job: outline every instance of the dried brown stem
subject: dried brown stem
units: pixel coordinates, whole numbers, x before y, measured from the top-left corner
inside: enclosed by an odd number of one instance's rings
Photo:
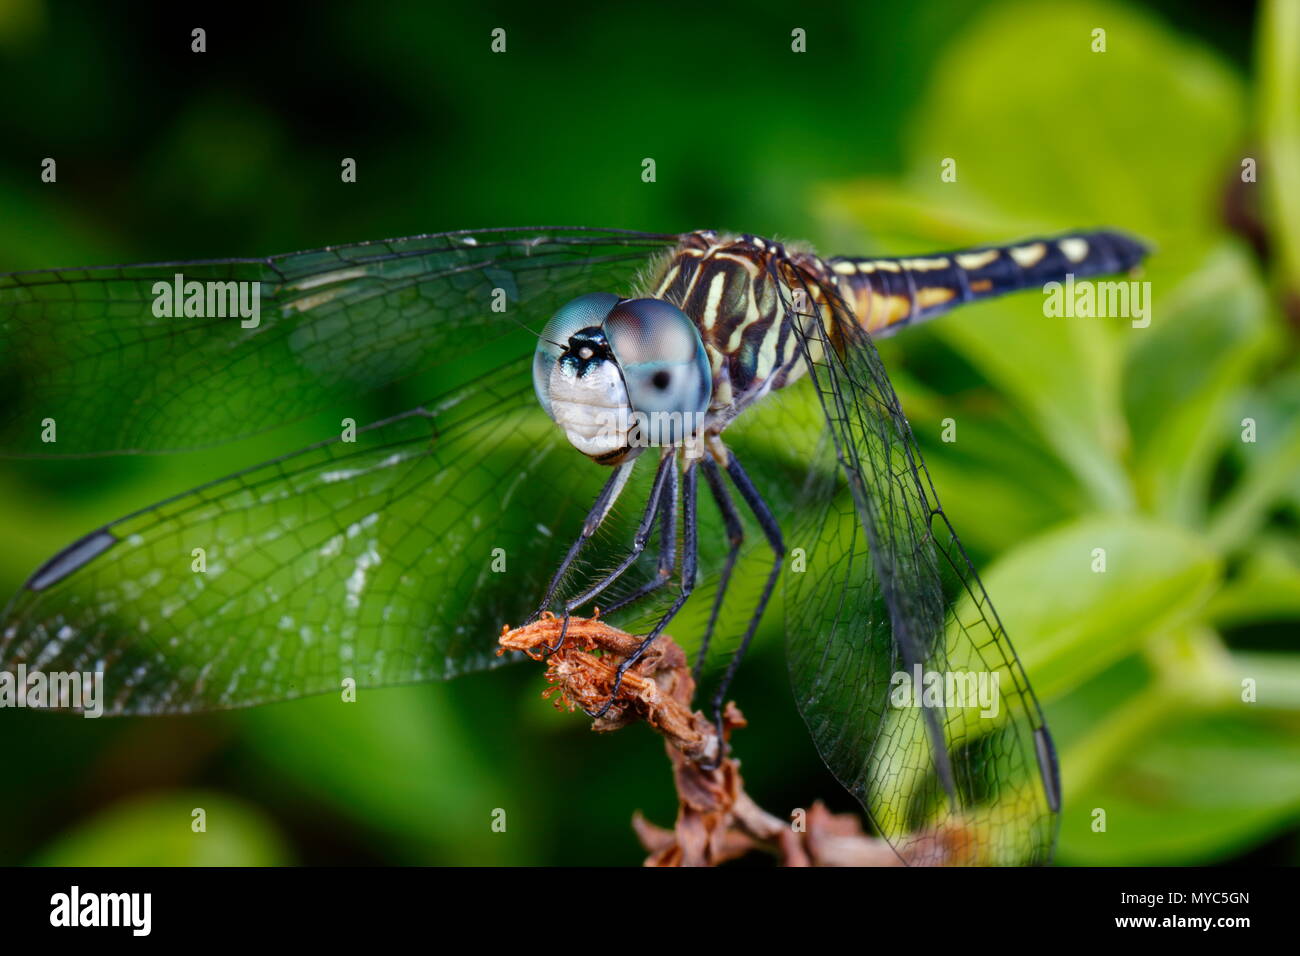
[[[785,821],[764,811],[745,793],[738,762],[729,756],[716,760],[725,749],[712,723],[701,713],[689,708],[695,685],[681,648],[665,634],[626,673],[611,708],[591,726],[596,732],[609,732],[643,720],[664,736],[679,799],[677,822],[672,830],[655,826],[636,813],[632,824],[648,854],[646,866],[714,866],[758,849],[774,853],[784,865],[877,866],[900,865],[899,857],[885,842],[865,835],[856,815],[831,813],[821,802]],[[570,618],[563,647],[548,656],[547,649],[558,641],[563,622],[548,613],[531,625],[502,632],[499,653],[515,649],[547,663],[546,679],[551,685],[542,696],[553,697],[558,708],[598,711],[612,695],[617,666],[632,653],[642,640],[594,619]],[[723,719],[726,738],[747,723],[733,703],[728,703]],[[715,770],[700,766],[717,762]]]

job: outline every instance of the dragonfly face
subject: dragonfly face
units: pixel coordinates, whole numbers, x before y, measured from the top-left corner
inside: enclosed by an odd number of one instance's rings
[[[565,304],[547,324],[539,340],[533,367],[534,386],[542,407],[563,430],[573,446],[601,464],[617,465],[634,457],[647,447],[679,445],[701,429],[712,391],[709,362],[696,327],[682,311],[666,301],[647,298],[621,300],[613,294],[591,293]]]
[[[339,689],[448,678],[496,664],[496,637],[542,605],[577,612],[630,571],[601,612],[611,616],[675,582],[669,607],[643,635],[647,647],[699,586],[714,592],[707,624],[678,620],[673,636],[699,641],[701,662],[715,628],[735,629],[735,649],[706,704],[716,712],[780,578],[792,694],[823,760],[908,862],[952,862],[955,845],[969,862],[1043,862],[1051,857],[1061,799],[1051,738],[1026,674],[943,509],[873,339],[971,301],[1061,280],[1127,271],[1146,253],[1129,237],[1104,231],[909,259],[825,258],[755,237],[546,227],[445,233],[266,257],[0,274],[0,355],[19,378],[0,407],[0,455],[59,456],[175,450],[225,442],[305,417],[435,366],[456,366],[432,398],[405,412],[144,507],[76,540],[33,572],[0,619],[0,670],[103,673],[105,714],[158,714],[234,708]],[[153,290],[182,281],[258,284],[261,322],[247,326],[225,315],[159,316]],[[982,674],[997,691],[997,707],[891,704],[896,678]],[[661,446],[640,519],[613,511],[647,446]],[[615,569],[596,582],[566,578],[583,546],[612,521],[619,526],[593,565]],[[577,469],[543,409],[578,450],[614,468],[592,505],[591,468]],[[701,548],[696,489],[701,473],[721,522]],[[750,575],[739,619],[727,582]],[[787,544],[802,551],[800,573],[782,573]],[[690,439],[703,413],[706,454],[690,454]],[[638,419],[658,412],[670,425],[641,435]],[[540,344],[525,328],[550,316]],[[509,554],[509,573],[494,573],[497,551]],[[795,420],[761,418],[784,408],[800,412]],[[747,537],[741,505],[762,532]],[[748,426],[721,433],[747,409]],[[788,386],[785,406],[764,396]]]

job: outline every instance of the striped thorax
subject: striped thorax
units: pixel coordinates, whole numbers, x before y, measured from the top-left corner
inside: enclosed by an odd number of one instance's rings
[[[691,234],[670,254],[647,285],[647,293],[677,305],[692,321],[697,329],[709,361],[712,383],[709,430],[716,434],[747,407],[773,389],[778,389],[798,379],[805,370],[796,322],[812,322],[812,310],[824,302],[826,269],[813,255],[791,256],[781,244],[753,236],[727,236],[704,230]],[[810,337],[809,346],[819,339]]]
[[[942,314],[956,305],[1064,279],[1127,271],[1140,263],[1146,248],[1120,233],[1096,232],[921,257],[822,259],[810,252],[753,236],[700,231],[687,234],[645,274],[638,297],[623,300],[611,293],[593,293],[566,304],[547,325],[537,352],[534,375],[539,400],[577,448],[601,463],[617,465],[652,445],[686,446],[693,456],[756,400],[799,379],[827,345],[842,350],[854,337],[888,335],[909,324]]]

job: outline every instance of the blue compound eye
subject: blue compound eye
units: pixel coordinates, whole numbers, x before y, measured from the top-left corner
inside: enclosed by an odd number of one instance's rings
[[[534,357],[533,370],[534,388],[539,401],[548,416],[554,418],[549,394],[551,371],[567,346],[570,337],[585,328],[599,327],[619,300],[619,296],[609,293],[591,293],[570,301],[560,308],[543,329]]]
[[[694,323],[678,308],[661,300],[646,298],[623,301],[617,304],[605,320],[604,327],[611,349],[621,368],[632,409],[645,415],[660,413],[701,416],[708,408],[712,389],[712,374],[703,344]]]

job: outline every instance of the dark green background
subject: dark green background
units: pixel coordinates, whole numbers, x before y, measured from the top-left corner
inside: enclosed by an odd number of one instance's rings
[[[1060,861],[1078,863],[1295,861],[1300,667],[1294,655],[1300,573],[1294,545],[1299,489],[1285,436],[1296,407],[1294,288],[1270,200],[1231,191],[1240,157],[1270,141],[1252,5],[1188,4],[707,4],[396,6],[318,2],[296,14],[270,7],[179,14],[169,6],[100,7],[0,1],[0,270],[273,252],[455,228],[553,223],[674,231],[711,226],[814,241],[824,253],[919,252],[1085,226],[1127,227],[1160,245],[1148,276],[1171,304],[1150,338],[1122,339],[1124,322],[1109,327],[1122,373],[1044,389],[1031,373],[1088,366],[1066,339],[1017,364],[1015,346],[1044,324],[1040,302],[980,306],[883,349],[947,506],[982,570],[1004,560],[985,580],[1023,654],[1032,622],[1076,642],[1077,656],[1031,672],[1061,743],[1069,802]],[[367,692],[349,709],[319,699],[206,718],[91,720],[0,712],[0,862],[635,863],[640,854],[628,823],[633,809],[670,823],[674,794],[658,740],[642,728],[602,739],[541,703],[537,670],[520,667],[442,685]],[[71,463],[0,462],[0,584],[12,591],[44,557],[87,529],[167,494],[317,438],[303,424],[215,453]],[[736,741],[753,794],[776,813],[822,798],[841,810],[854,806],[819,764],[790,701],[777,632],[771,625],[734,692],[754,726]],[[1120,528],[1142,583],[1094,589],[1052,566],[1054,543],[1081,519]],[[1272,426],[1253,460],[1233,453],[1223,438],[1196,456],[1170,417],[1204,399],[1225,431],[1240,406]],[[1237,673],[1226,649],[1272,656],[1241,665],[1278,678],[1266,716],[1226,709],[1195,675]],[[1262,503],[1249,500],[1214,532],[1215,511],[1270,466],[1284,470]],[[943,446],[934,425],[955,405],[976,418],[970,445]],[[1165,513],[1185,474],[1205,492],[1156,531],[1129,519]],[[962,179],[945,192],[936,170],[942,156],[956,157]],[[1132,440],[1110,447],[1104,439],[1111,405]],[[187,827],[191,806],[207,807],[210,832],[197,841]],[[1108,29],[1108,53],[1088,53],[1090,27]],[[208,53],[189,52],[191,27],[208,29]],[[1092,807],[1109,810],[1107,834],[1088,830]],[[58,184],[40,183],[39,162],[57,158]],[[508,30],[508,53],[489,53],[492,28]],[[358,183],[340,183],[341,158],[357,159]],[[489,831],[493,807],[508,808],[508,832]],[[790,53],[791,28],[807,30],[808,53]],[[657,183],[641,182],[642,158],[657,160]],[[1102,661],[1086,676],[1070,661]],[[1234,237],[1230,217],[1258,241]]]

